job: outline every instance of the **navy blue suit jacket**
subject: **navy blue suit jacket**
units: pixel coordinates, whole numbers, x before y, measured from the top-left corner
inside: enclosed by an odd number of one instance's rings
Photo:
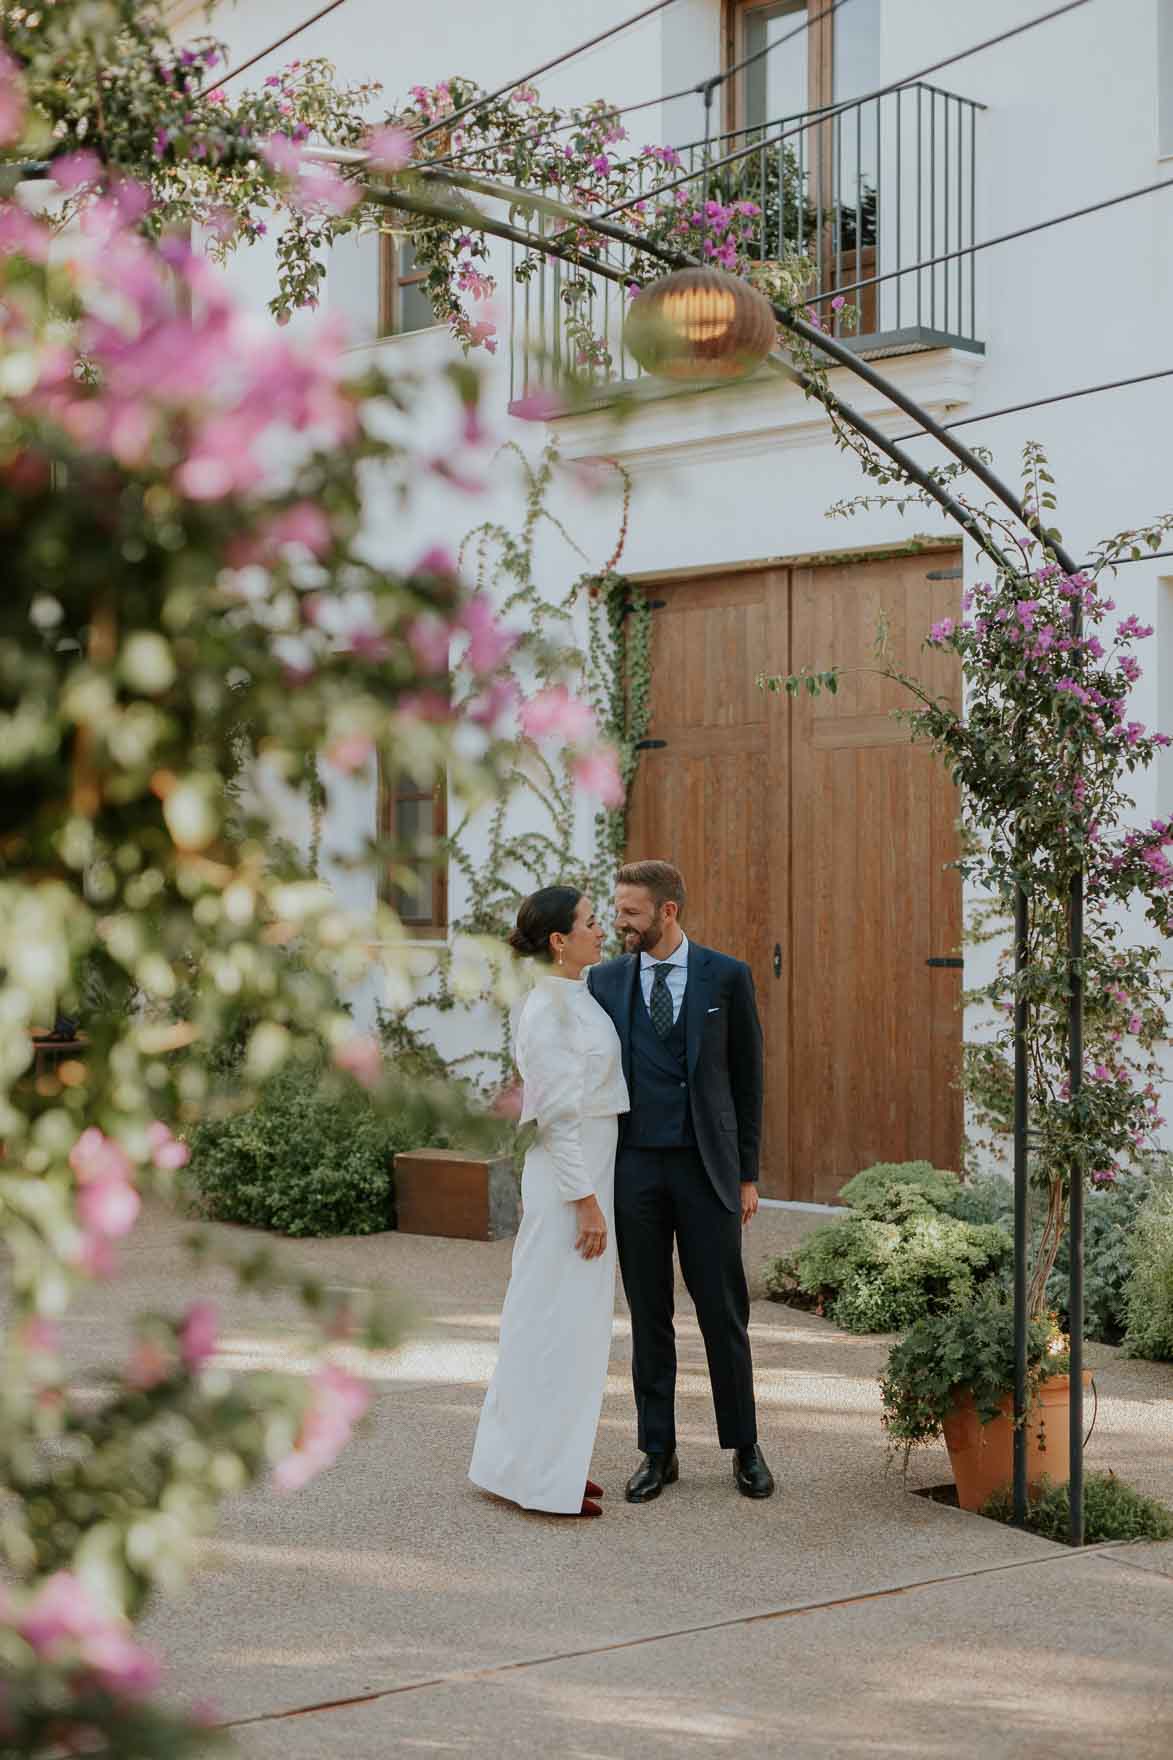
[[[699,1153],[719,1198],[728,1209],[740,1209],[739,1183],[758,1181],[763,1097],[762,1037],[750,968],[743,962],[690,941],[684,1008],[690,1108]],[[635,1005],[643,1006],[639,980],[640,956],[625,955],[588,969],[587,988],[612,1019],[620,1039],[624,1073],[630,1092],[632,1015]],[[620,1118],[620,1142],[623,1146],[625,1117]]]

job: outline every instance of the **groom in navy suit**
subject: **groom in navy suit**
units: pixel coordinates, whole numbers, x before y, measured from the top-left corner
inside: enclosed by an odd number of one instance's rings
[[[741,1251],[741,1229],[756,1212],[763,1087],[762,1038],[749,968],[741,961],[689,942],[679,923],[686,895],[680,871],[667,861],[640,861],[621,868],[615,896],[617,923],[627,950],[623,956],[587,970],[588,987],[617,1027],[632,1110],[621,1118],[615,1182],[615,1212],[619,1263],[632,1320],[634,1388],[643,1461],[626,1486],[628,1502],[649,1502],[678,1479],[674,1403],[676,1371],[673,1241],[705,1343],[721,1447],[733,1450],[735,1483],[752,1499],[771,1496],[775,1483],[758,1444],[748,1324],[749,1301]]]

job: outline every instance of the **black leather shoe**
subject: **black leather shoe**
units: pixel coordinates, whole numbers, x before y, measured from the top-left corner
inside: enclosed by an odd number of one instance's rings
[[[641,1466],[628,1481],[625,1490],[626,1501],[634,1503],[643,1503],[658,1497],[665,1486],[673,1484],[679,1479],[679,1469],[677,1456],[675,1450],[668,1453],[647,1453]]]
[[[758,1445],[754,1444],[734,1451],[734,1475],[738,1490],[744,1496],[756,1499],[768,1498],[774,1493],[775,1482]]]

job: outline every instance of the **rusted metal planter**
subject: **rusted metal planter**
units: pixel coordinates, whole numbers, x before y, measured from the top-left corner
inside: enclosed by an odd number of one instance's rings
[[[481,1158],[457,1150],[421,1149],[401,1152],[394,1156],[397,1225],[400,1232],[473,1240],[489,1241],[515,1235],[520,1221],[520,1197],[512,1160],[508,1157]]]

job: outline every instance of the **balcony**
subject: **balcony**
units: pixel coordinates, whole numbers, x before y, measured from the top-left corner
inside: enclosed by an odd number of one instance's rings
[[[832,328],[854,349],[871,358],[949,347],[983,354],[977,326],[974,257],[979,103],[922,83],[833,110],[818,110],[714,138],[708,158],[752,148],[735,164],[706,172],[706,145],[696,141],[679,148],[685,170],[695,175],[696,196],[756,203],[762,213],[750,250],[763,262],[798,253],[812,262],[811,292],[833,297],[840,289],[857,314],[853,326],[834,318]],[[569,311],[582,303],[581,278],[564,264],[545,260],[521,287],[514,283],[511,395],[518,399],[574,362],[566,322]],[[644,376],[621,342],[625,298],[616,283],[587,276],[596,331],[606,337],[611,360],[592,371],[599,388]],[[612,259],[624,267],[629,253],[616,245]],[[885,279],[855,291],[854,284],[877,276]],[[833,321],[828,302],[820,307],[825,321]]]

